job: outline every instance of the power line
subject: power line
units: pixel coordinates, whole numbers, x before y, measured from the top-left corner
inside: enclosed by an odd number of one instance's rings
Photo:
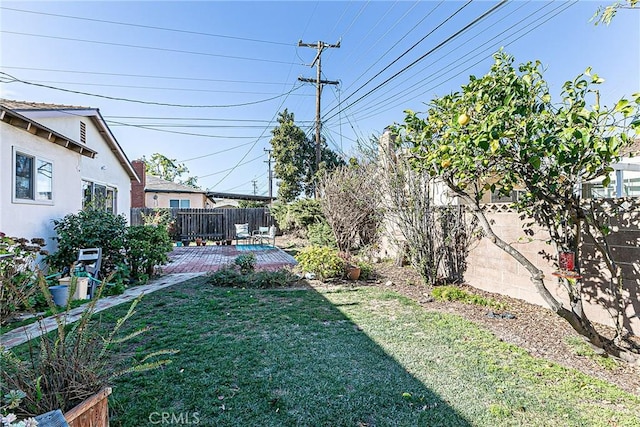
[[[79,82],[59,81],[37,80],[30,80],[34,83],[39,83],[60,84],[82,86],[109,87],[114,88],[139,89],[172,91],[206,93],[222,93],[241,94],[264,95],[278,95],[278,93],[270,92],[245,91],[223,90],[218,90],[198,88],[197,89],[191,88],[167,87],[147,86],[122,85],[99,83],[89,83]],[[301,96],[310,97],[310,94],[292,94],[295,96]]]
[[[164,106],[184,108],[226,108],[239,107],[258,104],[274,100],[288,95],[301,87],[302,86],[294,87],[287,93],[261,100],[243,103],[222,105],[201,105],[179,104],[165,103],[149,101],[145,101],[127,98],[115,97],[62,88],[25,81],[17,78],[4,72],[0,72],[0,76],[5,75],[11,80],[5,81],[0,81],[0,83],[11,83],[18,82],[23,84],[55,90],[107,99],[119,101],[150,105]]]
[[[554,9],[537,18],[537,22],[532,22],[515,32],[499,42],[494,44],[479,52],[474,50],[443,67],[439,70],[431,73],[431,78],[424,81],[418,86],[413,86],[405,90],[405,92],[411,91],[414,96],[408,99],[399,100],[398,103],[391,105],[388,100],[398,97],[397,94],[374,105],[364,108],[361,112],[370,110],[382,105],[387,109],[392,107],[396,107],[403,103],[410,101],[424,95],[428,92],[462,74],[475,66],[484,60],[491,57],[493,53],[494,46],[500,44],[504,47],[508,46],[512,44],[577,3],[577,1],[570,3],[563,3]],[[488,55],[484,55],[477,61],[463,69],[460,69],[460,65],[456,66],[457,73],[417,94],[415,89],[422,88],[448,72],[446,69],[451,67],[461,59],[473,53],[476,53],[468,61],[478,57],[488,51],[492,51]],[[520,21],[505,30],[487,42],[482,43],[483,47],[488,42],[494,39],[535,14],[548,6],[547,4]],[[510,37],[532,25],[536,26],[504,44],[505,39]],[[371,113],[367,116],[359,118],[364,119],[375,116],[375,113]],[[542,18],[551,15],[546,19],[542,21]]]
[[[182,80],[193,81],[203,81],[212,82],[231,83],[252,84],[275,85],[287,85],[290,83],[255,81],[220,79],[189,77],[165,76],[118,73],[114,73],[93,71],[66,70],[60,69],[36,68],[30,67],[23,67],[0,65],[0,68],[14,69],[36,71],[56,72],[68,74],[76,74],[101,75],[121,77],[130,77],[150,79]]]
[[[173,32],[211,37],[221,38],[252,42],[288,46],[292,46],[292,44],[288,43],[264,40],[225,35],[178,29],[154,26],[121,22],[91,18],[57,14],[18,9],[1,6],[0,9],[9,10],[17,12],[56,17],[94,22],[104,23],[125,26],[149,29]]]
[[[461,34],[469,29],[507,3],[507,0],[502,0],[497,4],[495,5],[478,17],[453,34],[408,65],[363,95],[355,101],[351,103],[351,107],[363,99],[389,82],[422,60],[429,55],[454,39]],[[335,117],[335,114],[328,119]]]
[[[234,136],[218,135],[200,134],[188,132],[165,130],[167,129],[158,129],[151,126],[146,125],[132,124],[122,122],[114,121],[107,121],[105,118],[105,122],[122,126],[132,127],[160,132],[175,134],[183,135],[204,137],[222,139],[255,139],[255,136]]]
[[[217,54],[204,52],[190,51],[175,49],[136,45],[121,43],[99,41],[56,36],[48,35],[0,30],[1,33],[40,38],[79,42],[82,43],[95,44],[119,47],[133,48],[138,49],[166,52],[187,54],[239,60],[263,62],[290,65],[291,63],[283,61],[256,58]]]
[[[347,101],[367,85],[389,68],[414,49],[428,37],[445,24],[452,19],[472,2],[474,0],[468,0],[467,2],[450,15],[443,21],[425,35],[408,49],[390,63],[384,67],[378,72],[344,99],[343,98],[343,102]],[[332,112],[337,107],[333,107],[326,113],[328,114]],[[374,90],[378,88],[377,86]]]
[[[209,118],[187,117],[167,117],[145,116],[126,116],[104,115],[103,118],[118,119],[134,119],[165,120],[169,121],[174,120],[180,120],[203,121],[220,121],[243,122],[266,123],[271,123],[273,120],[255,119],[241,119],[219,118]],[[307,121],[296,121],[299,122],[308,123],[313,123],[312,119]]]

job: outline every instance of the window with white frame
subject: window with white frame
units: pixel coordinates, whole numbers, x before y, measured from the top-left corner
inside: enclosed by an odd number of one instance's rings
[[[19,151],[15,151],[14,162],[14,192],[13,196],[15,201],[28,201],[50,203],[53,201],[53,163],[33,155],[27,154]]]
[[[190,200],[188,199],[170,199],[169,202],[169,207],[172,208],[190,208]]]
[[[114,214],[117,213],[116,205],[117,195],[117,189],[106,185],[92,182],[87,180],[82,180],[83,208],[90,207],[96,209],[103,209]]]

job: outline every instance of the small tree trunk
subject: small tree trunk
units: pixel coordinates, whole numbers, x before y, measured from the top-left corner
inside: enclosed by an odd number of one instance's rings
[[[600,335],[595,329],[582,310],[582,305],[580,300],[576,301],[572,305],[572,310],[567,309],[549,292],[544,283],[544,276],[543,272],[521,253],[496,235],[492,228],[481,207],[472,199],[464,195],[459,195],[466,201],[471,203],[471,209],[476,216],[487,238],[502,250],[511,256],[530,273],[532,282],[538,293],[555,313],[567,321],[577,333],[586,337],[593,345],[606,350],[617,356],[620,356],[620,349],[610,345],[605,338]]]

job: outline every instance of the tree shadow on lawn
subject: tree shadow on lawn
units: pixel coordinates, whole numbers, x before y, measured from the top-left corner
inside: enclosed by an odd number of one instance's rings
[[[195,279],[146,297],[141,303],[130,327],[155,326],[125,350],[135,354],[169,348],[180,349],[180,353],[172,357],[173,363],[158,370],[125,376],[117,380],[110,404],[113,412],[111,426],[139,426],[156,424],[164,419],[176,423],[209,426],[321,426],[429,426],[433,425],[466,426],[472,425],[437,394],[411,374],[324,296],[313,290],[263,290],[214,288]],[[350,307],[358,306],[357,302],[344,302]]]

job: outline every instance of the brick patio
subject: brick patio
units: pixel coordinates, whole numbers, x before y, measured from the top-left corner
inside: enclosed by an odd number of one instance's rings
[[[205,246],[176,247],[169,255],[170,262],[162,268],[163,274],[208,272],[215,271],[226,265],[232,264],[237,256],[247,253],[253,253],[256,257],[256,270],[276,270],[283,267],[292,266],[297,263],[293,257],[276,247],[257,245],[209,245]]]

